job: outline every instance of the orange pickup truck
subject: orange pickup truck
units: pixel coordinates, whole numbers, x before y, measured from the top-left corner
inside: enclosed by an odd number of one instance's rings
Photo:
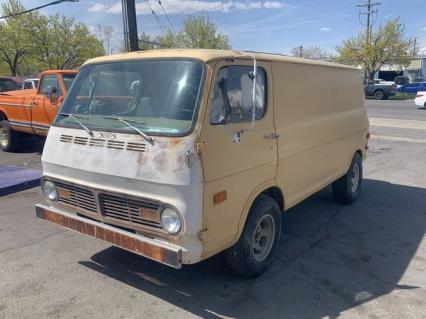
[[[51,123],[54,119],[59,108],[78,71],[68,70],[50,70],[42,73],[40,77],[40,83],[37,90],[32,89],[4,92],[0,92],[0,149],[4,151],[12,151],[19,143],[20,138],[27,134],[46,136]]]

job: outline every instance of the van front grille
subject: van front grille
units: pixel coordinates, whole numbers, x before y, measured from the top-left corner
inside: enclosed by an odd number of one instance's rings
[[[160,207],[159,203],[143,199],[139,199],[110,194],[100,193],[99,195],[101,214],[107,218],[128,222],[140,225],[146,225],[154,227],[161,228],[159,217],[159,209]]]
[[[73,207],[73,208],[85,210],[93,213],[97,213],[97,206],[95,196],[91,190],[87,189],[77,186],[65,183],[60,182],[56,182],[58,195],[58,201],[62,203]]]
[[[74,184],[54,180],[57,188],[58,196],[58,203],[69,208],[75,212],[88,215],[92,218],[103,221],[106,223],[132,228],[140,228],[144,226],[148,226],[161,229],[160,218],[160,209],[161,203],[157,201],[144,198],[129,197],[119,194],[107,193],[97,190],[79,186]]]

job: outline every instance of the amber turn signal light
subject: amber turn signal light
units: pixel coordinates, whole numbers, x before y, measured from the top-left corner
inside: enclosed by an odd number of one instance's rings
[[[227,198],[227,194],[225,190],[222,191],[214,194],[213,199],[213,204],[215,205],[225,201]]]

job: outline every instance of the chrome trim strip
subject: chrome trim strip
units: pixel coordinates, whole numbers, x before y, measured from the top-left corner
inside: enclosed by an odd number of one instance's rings
[[[50,127],[45,125],[36,124],[32,124],[29,122],[13,121],[9,121],[9,123],[13,126],[19,126],[24,127],[35,128],[43,130],[49,130]]]
[[[0,105],[8,106],[21,107],[30,107],[33,105],[31,104],[27,104],[11,103],[0,103]]]
[[[27,124],[28,122],[11,121],[10,121],[8,122],[13,126],[18,126],[27,127],[31,128],[32,127],[31,124]]]

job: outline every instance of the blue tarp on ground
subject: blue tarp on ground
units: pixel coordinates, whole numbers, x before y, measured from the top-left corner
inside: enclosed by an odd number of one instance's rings
[[[42,171],[35,169],[29,169],[22,166],[6,165],[0,165],[0,196],[2,196],[19,191],[30,188],[40,185],[40,179],[42,175]]]

